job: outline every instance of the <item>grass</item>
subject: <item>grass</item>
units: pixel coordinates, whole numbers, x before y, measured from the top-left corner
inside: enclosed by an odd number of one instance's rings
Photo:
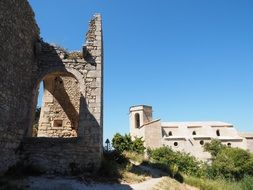
[[[201,190],[253,190],[253,177],[246,177],[242,180],[237,182],[233,181],[229,181],[222,179],[210,180],[212,179],[202,179],[190,176],[184,176],[184,182],[188,184],[197,187]]]
[[[83,57],[83,56],[82,52],[76,51],[75,51],[68,53],[67,58],[68,59],[82,59]]]
[[[121,170],[122,181],[132,184],[130,183],[139,183],[144,181],[148,179],[150,179],[151,176],[149,172],[145,171],[144,171],[137,166],[132,164],[133,163],[128,163],[126,167],[125,168]]]
[[[138,183],[146,180],[150,178],[151,176],[149,172],[143,170],[139,167],[133,164],[128,160],[133,159],[136,161],[139,161],[143,158],[137,154],[128,152],[123,153],[125,154],[121,154],[115,151],[113,152],[104,153],[104,158],[101,164],[100,170],[98,171],[99,179],[97,180],[104,182],[123,182],[121,181],[128,183]],[[136,154],[136,159],[135,157]]]
[[[164,178],[155,188],[155,190],[180,190],[189,189],[189,186],[188,185],[192,186],[190,189],[194,189],[196,186],[196,189],[205,190],[253,190],[253,177],[245,177],[243,180],[239,181],[231,181],[224,179],[215,179],[215,180],[204,178],[200,178],[192,176],[186,175],[182,175],[181,176],[181,172],[178,172],[179,175],[174,177],[177,179],[175,180],[169,177],[162,177]],[[132,162],[138,165],[141,164],[145,164],[151,167],[152,167],[164,170],[164,166],[159,164],[150,162],[151,161],[144,159],[144,155],[136,153],[137,152],[132,152],[124,151],[123,156]],[[136,171],[134,171],[132,176],[131,170],[125,170],[122,174],[122,179],[127,182],[139,182],[143,181],[147,179],[144,174],[137,175]],[[170,174],[169,170],[165,172],[169,172],[168,174]],[[149,176],[148,174],[146,177]]]
[[[164,177],[162,181],[158,184],[156,186],[153,190],[187,190],[189,189],[194,190],[192,189],[201,190],[253,190],[253,184],[252,177],[246,178],[239,182],[233,182],[220,179],[216,180],[204,179],[199,178],[190,176],[184,176],[184,183],[180,183],[177,181],[168,177]],[[187,186],[189,185],[193,187],[191,187]]]
[[[143,154],[140,154],[136,152],[124,151],[123,154],[126,158],[138,165],[142,163],[145,159]]]
[[[155,186],[154,189],[155,190],[190,190],[188,189],[194,190],[196,189],[197,190],[197,188],[191,187],[189,189],[189,186],[185,184],[179,182],[169,177],[163,177],[162,181]]]
[[[128,171],[123,171],[121,174],[121,181],[131,184],[135,183],[139,183],[145,181],[150,178],[150,177],[143,175],[138,174]]]

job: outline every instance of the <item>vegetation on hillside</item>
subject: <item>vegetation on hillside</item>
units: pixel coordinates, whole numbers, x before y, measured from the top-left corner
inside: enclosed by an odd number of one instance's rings
[[[113,147],[125,157],[162,170],[166,172],[170,176],[180,181],[197,187],[204,190],[220,190],[218,189],[232,190],[236,189],[241,190],[253,190],[253,154],[248,151],[238,148],[234,148],[224,145],[218,140],[212,140],[211,142],[204,145],[204,151],[210,152],[212,162],[210,163],[203,162],[188,154],[181,152],[174,151],[168,147],[163,147],[155,149],[147,149],[148,159],[145,160],[143,155],[145,149],[143,145],[143,140],[136,138],[134,140],[128,135],[123,136],[119,134],[116,134],[113,139]],[[137,146],[132,144],[137,141]],[[164,182],[162,184],[164,185],[169,184]]]
[[[205,172],[208,176],[210,179],[222,178],[234,181],[236,181],[240,180],[246,176],[253,176],[253,154],[248,151],[238,148],[233,148],[228,146],[222,145],[220,141],[216,140],[212,140],[212,142],[204,145],[204,150],[210,152],[212,156],[212,162]]]
[[[97,174],[100,178],[100,180],[108,182],[108,181],[115,182],[119,182],[123,181],[129,183],[138,183],[144,181],[149,178],[150,178],[150,174],[147,172],[142,170],[130,162],[128,158],[122,153],[121,153],[116,150],[112,150],[114,151],[105,151],[104,153],[104,157],[102,161],[101,166]]]

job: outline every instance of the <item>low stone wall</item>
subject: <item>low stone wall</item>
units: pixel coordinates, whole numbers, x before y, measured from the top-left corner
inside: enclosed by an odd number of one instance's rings
[[[21,151],[22,159],[35,166],[44,170],[48,173],[56,173],[67,174],[71,173],[71,170],[76,169],[74,170],[90,171],[97,170],[100,165],[100,159],[101,155],[100,151],[100,147],[88,147],[84,139],[82,138],[51,138],[40,137],[36,138],[25,138],[23,142],[21,147]]]

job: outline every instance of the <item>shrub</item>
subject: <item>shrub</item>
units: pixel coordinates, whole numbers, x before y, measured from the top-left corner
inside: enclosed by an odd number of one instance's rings
[[[151,162],[153,162],[160,165],[157,167],[163,168],[163,170],[165,170],[170,173],[169,174],[173,176],[173,172],[174,173],[171,169],[172,166],[175,165],[178,167],[178,172],[182,172],[189,175],[199,176],[204,172],[201,172],[202,168],[201,167],[201,162],[197,161],[197,159],[190,155],[185,153],[173,151],[171,148],[167,147],[162,147],[152,150],[148,149],[148,153],[151,159]]]
[[[109,160],[103,159],[101,163],[100,170],[99,168],[98,174],[103,177],[109,177],[116,178],[120,176],[119,171],[117,165],[117,163],[113,160]]]
[[[245,175],[253,175],[253,155],[247,151],[244,150],[239,148],[233,148],[223,145],[222,144],[219,140],[213,140],[209,143],[205,144],[204,149],[209,152],[212,156],[212,164],[207,169],[207,173],[209,177],[214,178],[220,177],[222,178],[226,178],[232,180],[238,180],[242,179]]]
[[[241,182],[241,189],[244,190],[252,190],[253,188],[253,177],[251,176],[246,176]]]
[[[130,160],[135,162],[137,164],[141,164],[144,160],[144,154],[136,153],[138,152],[128,151],[124,151],[123,154],[126,158]]]
[[[125,134],[124,136],[120,135],[122,134],[116,133],[112,140],[112,145],[115,149],[121,153],[123,153],[125,151],[133,151],[139,153],[144,153],[145,148],[144,145],[144,140],[143,142],[142,138],[135,138],[133,141],[129,134]]]
[[[104,151],[103,156],[105,161],[106,160],[110,160],[114,161],[119,164],[125,164],[129,161],[128,160],[123,154],[116,150],[112,151]]]
[[[146,177],[150,174],[148,173],[143,171],[139,168],[135,166],[131,163],[129,161],[123,154],[115,150],[113,151],[106,151],[105,150],[103,159],[101,163],[101,166],[97,174],[104,179],[108,182],[108,180],[113,182],[126,181],[124,182],[135,183],[140,182],[146,179]]]
[[[214,139],[209,143],[204,144],[204,151],[205,151],[210,153],[213,159],[215,158],[220,151],[226,147],[226,146],[222,144],[220,140],[216,139]]]
[[[176,164],[172,164],[170,167],[170,170],[172,174],[173,179],[178,172],[178,166]]]
[[[216,175],[227,178],[232,179],[238,180],[243,178],[246,175],[252,175],[253,165],[253,161],[252,156],[249,152],[242,149],[236,148],[223,148],[217,155],[212,164],[212,169]]]

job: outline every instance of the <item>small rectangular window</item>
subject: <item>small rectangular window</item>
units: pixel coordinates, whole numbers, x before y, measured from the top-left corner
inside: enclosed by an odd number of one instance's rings
[[[53,127],[62,127],[62,120],[54,120]]]

